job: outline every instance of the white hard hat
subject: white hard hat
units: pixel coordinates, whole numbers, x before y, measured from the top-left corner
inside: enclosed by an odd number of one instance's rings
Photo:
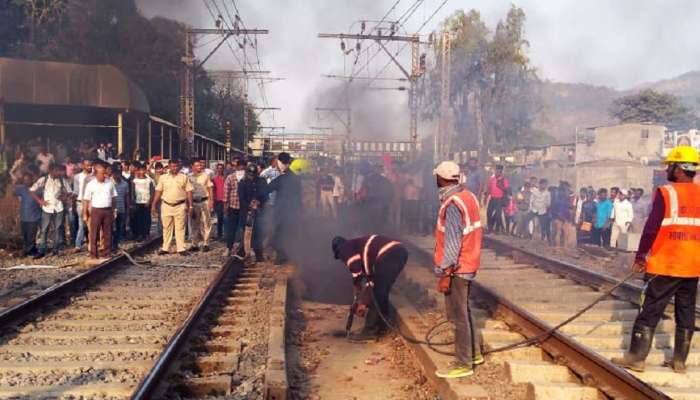
[[[434,170],[434,174],[444,179],[449,180],[458,180],[460,176],[460,169],[459,165],[452,161],[442,161]]]

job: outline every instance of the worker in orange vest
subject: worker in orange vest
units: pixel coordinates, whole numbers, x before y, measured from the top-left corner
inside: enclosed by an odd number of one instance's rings
[[[645,288],[641,310],[634,323],[629,351],[621,358],[612,358],[613,363],[635,371],[644,371],[645,361],[651,347],[655,329],[671,298],[675,296],[675,337],[673,359],[665,364],[678,373],[686,373],[686,362],[695,328],[695,316],[696,298],[700,268],[700,186],[693,183],[700,157],[697,150],[688,146],[680,146],[673,149],[665,160],[669,184],[659,187],[655,196],[651,213],[645,225],[633,268],[636,272],[645,272]]]
[[[436,176],[441,204],[439,211],[435,235],[436,239],[434,257],[435,272],[440,278],[438,288],[445,296],[447,318],[455,323],[455,353],[459,364],[453,369],[435,371],[438,377],[449,379],[466,377],[474,374],[474,366],[483,363],[481,332],[476,325],[469,303],[470,288],[480,264],[480,256],[482,237],[479,204],[477,197],[459,183],[460,167],[452,161],[444,161],[433,171]]]

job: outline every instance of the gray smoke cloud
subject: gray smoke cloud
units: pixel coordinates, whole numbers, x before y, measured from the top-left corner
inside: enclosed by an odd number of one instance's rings
[[[700,20],[700,2],[693,0],[588,0],[477,0],[466,2],[451,0],[422,31],[427,33],[458,8],[474,8],[481,11],[482,17],[491,29],[503,17],[512,3],[523,8],[528,18],[526,35],[531,45],[530,58],[539,71],[542,78],[563,82],[579,82],[610,86],[619,89],[628,89],[646,82],[672,77],[700,67],[700,35],[695,34],[695,21]],[[309,131],[309,126],[318,125],[313,107],[335,105],[333,86],[338,82],[326,82],[321,74],[342,74],[349,71],[354,57],[343,58],[336,40],[317,39],[318,32],[344,32],[357,19],[379,19],[394,4],[396,0],[364,0],[342,1],[314,0],[237,0],[247,27],[269,28],[271,33],[259,38],[259,52],[265,68],[287,80],[266,85],[269,105],[283,107],[281,112],[263,115],[264,124],[286,125],[288,131]],[[356,132],[395,132],[405,132],[408,126],[407,97],[405,92],[380,91],[356,95],[361,101],[356,107]],[[213,22],[202,0],[138,0],[139,6],[146,16],[160,15],[198,26],[213,27]],[[408,31],[415,31],[443,0],[425,0],[406,25]],[[229,50],[222,48],[206,67],[220,69],[239,69]],[[395,19],[415,1],[402,0],[392,15]],[[388,60],[380,55],[372,64],[370,74],[376,73]],[[400,76],[399,71],[391,66],[384,76]],[[205,56],[212,47],[206,46],[197,50],[197,55]],[[259,102],[260,98],[253,83],[250,95]],[[408,50],[399,58],[408,66]],[[232,1],[217,0],[220,7],[225,2],[231,10]],[[381,83],[376,86],[389,86],[394,83]]]

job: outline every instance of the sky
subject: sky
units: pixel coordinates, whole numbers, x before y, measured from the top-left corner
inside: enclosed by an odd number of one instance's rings
[[[527,17],[526,36],[530,43],[529,55],[541,78],[561,82],[577,82],[629,89],[644,83],[669,78],[700,68],[700,37],[694,23],[700,19],[700,1],[692,0],[449,0],[419,33],[426,35],[438,27],[439,23],[459,9],[477,9],[491,29],[513,4],[523,8]],[[272,70],[272,76],[286,79],[265,85],[266,105],[255,82],[250,85],[250,98],[259,106],[280,107],[281,111],[261,113],[264,126],[285,126],[287,132],[309,132],[311,126],[333,126],[337,134],[343,130],[329,114],[313,112],[315,107],[343,106],[342,99],[337,94],[338,81],[322,77],[323,74],[345,74],[350,68],[355,56],[343,56],[337,39],[317,39],[318,33],[358,32],[359,28],[354,22],[362,19],[379,20],[398,0],[136,0],[141,10],[148,18],[158,15],[178,20],[197,27],[214,27],[214,21],[205,3],[218,15],[214,2],[226,17],[225,5],[232,14],[234,1],[246,28],[270,29],[270,34],[258,37],[258,53],[264,70]],[[362,94],[353,111],[353,126],[369,137],[386,134],[396,139],[390,132],[406,132],[408,123],[407,93],[394,90],[373,90]],[[424,0],[405,24],[406,32],[414,33],[445,0]],[[222,46],[204,68],[241,70],[241,66],[227,47]],[[379,55],[360,76],[373,76],[390,61]],[[387,19],[396,19],[404,13],[416,0],[401,0]],[[400,77],[400,70],[392,65],[384,73],[384,77]],[[197,48],[196,55],[203,59],[214,44]],[[375,87],[393,88],[400,84],[393,82],[375,82]],[[398,59],[409,67],[408,47]],[[248,50],[248,59],[255,60],[254,51]],[[213,39],[202,37],[200,44]],[[239,59],[243,58],[241,51],[236,51]],[[396,44],[389,49],[397,50]]]

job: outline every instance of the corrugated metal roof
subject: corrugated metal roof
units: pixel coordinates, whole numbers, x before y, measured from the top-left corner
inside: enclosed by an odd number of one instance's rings
[[[131,110],[150,113],[150,107],[144,92],[113,65],[89,65],[4,58],[0,58],[0,97],[6,103],[92,107]]]

